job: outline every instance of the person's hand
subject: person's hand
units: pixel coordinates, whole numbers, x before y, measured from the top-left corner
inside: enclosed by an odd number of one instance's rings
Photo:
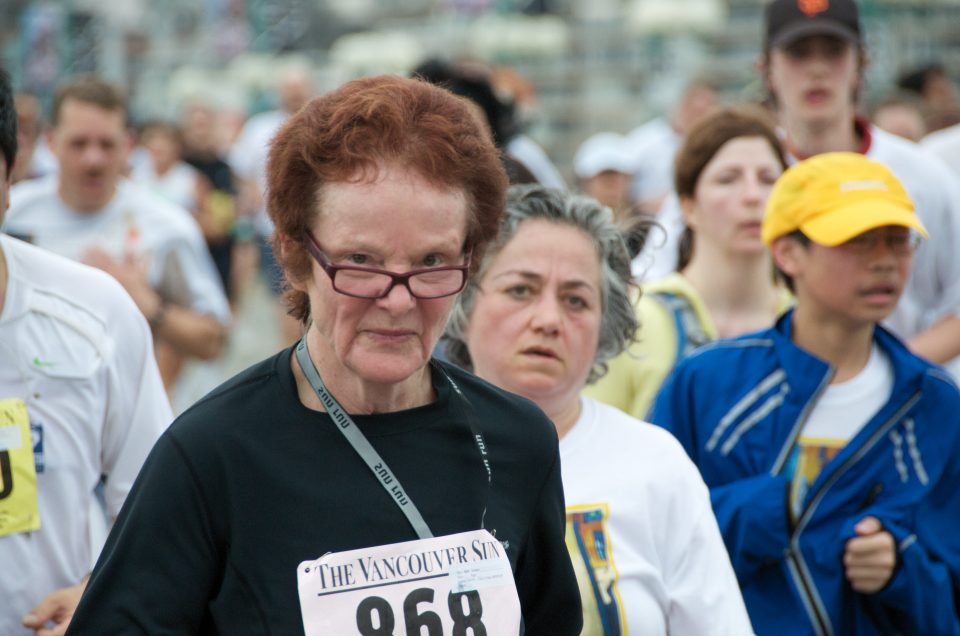
[[[868,516],[859,521],[855,527],[858,536],[847,541],[844,556],[844,564],[846,577],[855,591],[865,594],[871,594],[879,591],[891,580],[896,564],[896,543],[892,535],[884,529],[879,520],[872,516]]]
[[[161,303],[160,297],[150,286],[147,280],[146,269],[140,260],[130,253],[121,260],[117,260],[100,248],[91,248],[82,255],[82,262],[108,273],[120,283],[132,298],[141,311],[148,319],[156,314]]]
[[[35,630],[36,636],[61,636],[65,633],[87,584],[87,580],[85,578],[80,584],[60,589],[48,594],[41,602],[22,618],[22,623],[26,628]],[[49,622],[55,623],[51,629],[46,626]]]

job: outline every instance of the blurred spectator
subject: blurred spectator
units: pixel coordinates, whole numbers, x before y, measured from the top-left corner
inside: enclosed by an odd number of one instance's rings
[[[59,162],[58,176],[20,183],[12,192],[12,203],[4,230],[59,254],[94,265],[114,276],[134,299],[154,331],[156,353],[166,385],[170,387],[186,357],[215,358],[222,349],[230,316],[228,305],[195,219],[187,212],[123,177],[130,149],[125,96],[119,88],[92,75],[73,78],[58,89],[53,110],[51,147]]]
[[[514,107],[514,116],[520,128],[525,128],[533,123],[537,116],[539,105],[536,88],[532,82],[513,67],[505,66],[496,66],[491,69],[491,82],[497,94],[512,102]]]
[[[206,191],[210,188],[200,173],[182,159],[183,142],[179,129],[171,123],[159,121],[152,121],[143,125],[139,136],[140,144],[147,152],[146,161],[134,165],[131,171],[131,178],[168,201],[197,215]]]
[[[926,127],[923,102],[911,94],[901,92],[889,96],[880,101],[874,108],[871,120],[877,127],[886,131],[914,142],[919,142],[926,133]]]
[[[181,119],[181,126],[183,138],[183,160],[192,166],[205,176],[211,187],[205,194],[200,206],[203,219],[199,219],[212,259],[216,266],[229,299],[234,300],[234,282],[232,278],[232,266],[237,216],[236,205],[237,190],[232,170],[221,153],[216,134],[217,113],[207,104],[200,101],[193,101],[184,108]]]
[[[296,67],[284,70],[278,77],[277,86],[278,108],[254,115],[247,120],[230,150],[228,161],[240,181],[242,204],[246,209],[255,212],[255,228],[259,238],[266,240],[273,234],[273,228],[265,209],[264,203],[266,164],[270,141],[289,116],[295,113],[309,100],[313,93],[311,76],[308,69]],[[276,288],[276,277],[271,278]]]
[[[621,220],[631,216],[630,186],[634,169],[634,158],[627,143],[626,138],[616,133],[602,132],[589,137],[578,149],[574,156],[574,172],[578,179],[580,190],[613,211],[617,220]]]
[[[32,94],[24,93],[15,94],[14,101],[16,109],[18,129],[18,153],[12,177],[12,182],[16,183],[23,180],[45,176],[56,172],[56,162],[45,142],[45,123],[42,113],[42,107],[38,98]]]
[[[228,246],[224,254],[223,245],[229,243],[234,219],[234,197],[215,190],[209,177],[183,159],[184,140],[180,130],[172,123],[156,121],[145,124],[141,129],[140,144],[148,153],[147,161],[134,165],[130,175],[132,179],[169,201],[191,212],[197,220],[217,269],[223,286],[229,297],[230,281],[230,251]]]
[[[672,188],[674,156],[687,132],[718,107],[720,100],[719,89],[714,83],[704,78],[696,78],[688,84],[671,113],[664,117],[657,117],[631,131],[628,136],[635,158],[636,165],[632,188],[633,201],[640,211],[650,214],[656,214]]]
[[[279,74],[277,85],[278,108],[252,116],[246,122],[230,150],[227,160],[238,180],[239,190],[238,202],[240,214],[252,216],[254,233],[260,250],[260,266],[271,290],[277,298],[282,335],[285,341],[294,342],[302,333],[300,323],[288,315],[279,298],[283,288],[283,275],[270,246],[270,238],[273,233],[273,224],[268,215],[265,207],[266,165],[271,140],[284,122],[310,99],[313,93],[312,78],[309,69],[301,67],[286,68]]]
[[[954,84],[943,65],[938,63],[931,63],[902,73],[897,81],[898,88],[918,95],[923,101],[926,111],[926,129],[931,132],[956,124],[960,122],[960,99]]]

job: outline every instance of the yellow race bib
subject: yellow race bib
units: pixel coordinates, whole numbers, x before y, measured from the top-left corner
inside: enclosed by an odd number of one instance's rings
[[[0,400],[0,536],[32,531],[40,529],[40,518],[38,506],[37,479],[28,415],[24,401],[19,399]]]

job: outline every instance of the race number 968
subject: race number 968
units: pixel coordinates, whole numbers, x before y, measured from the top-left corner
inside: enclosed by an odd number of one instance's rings
[[[450,592],[447,596],[445,608],[434,608],[434,590],[429,588],[417,588],[410,592],[403,601],[402,614],[403,631],[397,634],[398,621],[393,608],[385,598],[378,596],[369,596],[359,603],[356,613],[356,625],[360,636],[421,636],[425,627],[427,636],[487,636],[487,632],[482,620],[483,609],[479,593],[475,590],[461,593]],[[448,635],[444,633],[441,617],[434,609],[447,612],[453,623],[452,632]]]

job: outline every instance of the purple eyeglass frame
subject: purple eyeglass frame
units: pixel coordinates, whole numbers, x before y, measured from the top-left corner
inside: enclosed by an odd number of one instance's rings
[[[401,274],[382,269],[348,265],[334,265],[322,251],[312,233],[307,231],[305,245],[308,251],[330,278],[334,290],[341,294],[351,297],[369,299],[378,299],[386,297],[397,284],[403,285],[408,291],[412,297],[425,300],[443,298],[460,293],[466,287],[471,254],[467,252],[464,265],[414,269]],[[377,296],[358,295],[344,291],[336,286],[336,271],[346,270],[385,275],[391,278],[391,282],[382,294]],[[463,273],[461,285],[455,290],[449,293],[437,296],[423,296],[414,292],[409,283],[409,279],[414,276],[423,273],[455,270]]]

